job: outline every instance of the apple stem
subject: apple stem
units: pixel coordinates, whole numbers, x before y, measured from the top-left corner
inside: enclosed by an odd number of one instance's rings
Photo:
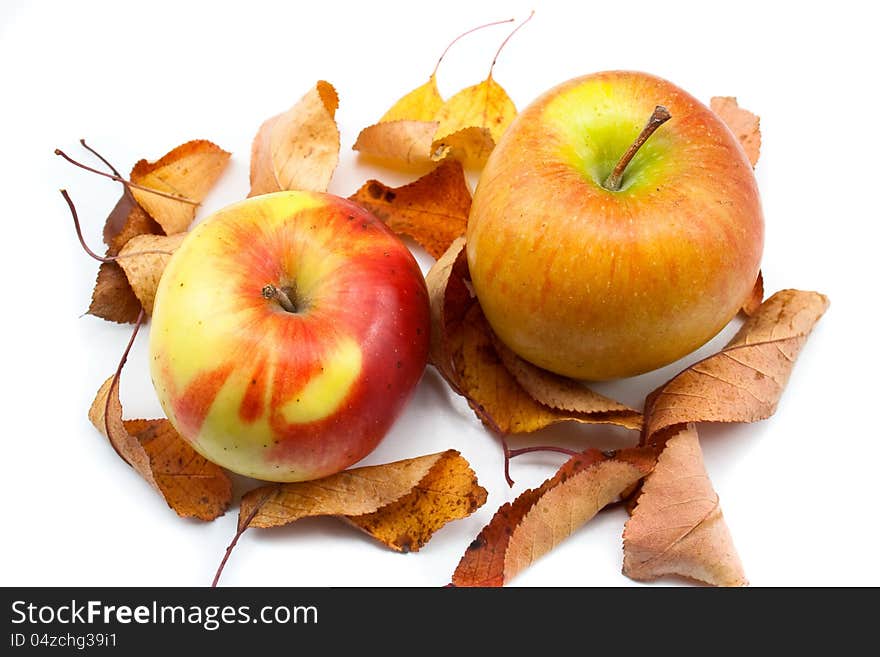
[[[472,28],[459,35],[449,43],[441,55],[436,64],[431,76],[432,78],[436,76],[440,64],[452,46],[464,37],[472,33],[487,27],[513,22],[516,19],[512,18],[510,19],[502,20],[488,23]]]
[[[624,171],[632,159],[641,147],[660,126],[671,118],[669,111],[663,106],[657,104],[648,121],[643,129],[636,139],[620,159],[611,173],[604,182],[602,186],[611,191],[619,191],[621,187]]]
[[[268,284],[263,287],[261,292],[263,297],[268,300],[275,300],[286,311],[290,313],[297,313],[297,308],[295,304],[290,298],[284,289],[271,284]]]
[[[81,163],[75,160],[59,149],[55,149],[54,153],[60,156],[72,164],[85,170],[121,183],[129,188],[133,188],[173,200],[192,205],[200,205],[200,203],[191,199],[181,196],[164,192],[144,186],[138,184],[123,178],[118,175],[108,174]]]
[[[153,254],[158,255],[172,255],[174,252],[161,250],[149,250],[129,253],[113,256],[100,256],[88,247],[82,234],[81,227],[76,209],[67,191],[63,189],[60,191],[68,205],[72,216],[76,233],[81,246],[88,255],[99,262],[107,263],[130,257]]]

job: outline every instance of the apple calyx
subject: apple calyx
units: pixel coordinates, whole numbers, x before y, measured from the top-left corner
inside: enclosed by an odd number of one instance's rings
[[[276,301],[284,310],[290,313],[296,314],[299,310],[296,304],[288,293],[294,291],[289,288],[277,287],[272,284],[267,284],[262,288],[261,293],[264,299]]]
[[[671,118],[671,115],[665,106],[657,105],[648,120],[645,126],[633,143],[622,156],[613,170],[606,179],[603,184],[604,188],[610,191],[619,191],[621,187],[625,169],[635,155],[641,147],[660,126]]]

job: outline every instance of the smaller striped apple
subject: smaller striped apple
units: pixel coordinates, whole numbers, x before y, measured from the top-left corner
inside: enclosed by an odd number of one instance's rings
[[[186,238],[170,260],[157,291],[150,338],[150,373],[161,404],[176,430],[204,457],[237,473],[271,481],[299,481],[322,477],[345,469],[371,452],[385,435],[409,399],[425,367],[429,342],[429,303],[423,275],[407,247],[376,218],[350,201],[324,193],[280,192],[251,198],[224,208],[201,222]]]

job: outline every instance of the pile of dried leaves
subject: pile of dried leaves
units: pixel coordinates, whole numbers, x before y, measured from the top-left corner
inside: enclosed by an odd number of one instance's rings
[[[738,334],[718,353],[691,366],[648,395],[641,412],[520,359],[494,336],[470,287],[463,240],[472,198],[463,166],[479,168],[516,114],[515,106],[490,72],[485,80],[444,100],[437,89],[436,67],[426,83],[400,98],[377,123],[361,130],[353,149],[397,168],[434,163],[431,172],[397,189],[370,179],[349,198],[373,212],[397,233],[411,238],[437,259],[427,276],[432,311],[431,362],[456,393],[462,395],[489,432],[503,438],[506,465],[517,450],[508,450],[505,436],[532,432],[559,422],[611,423],[640,433],[639,446],[605,453],[590,449],[574,454],[545,482],[501,507],[465,552],[450,581],[456,586],[501,586],[610,504],[623,499],[631,514],[623,533],[623,572],[638,581],[674,574],[717,585],[745,585],[746,579],[703,462],[695,422],[753,422],[773,415],[799,352],[829,302],[822,294],[785,289],[764,300],[762,279],[743,310],[748,317]],[[460,452],[452,450],[382,465],[356,468],[313,482],[260,485],[241,497],[237,532],[222,563],[247,527],[280,527],[307,516],[335,515],[396,551],[417,551],[446,523],[471,514],[486,502],[486,493]],[[195,219],[198,206],[225,169],[230,154],[207,140],[182,144],[154,162],[138,161],[127,180],[93,149],[125,191],[104,224],[105,257],[86,250],[101,262],[88,313],[110,321],[135,324],[134,334],[149,315],[163,269]],[[211,520],[223,514],[232,503],[232,484],[226,471],[197,454],[165,419],[124,421],[118,383],[128,348],[116,372],[102,384],[88,415],[121,457],[155,489],[180,516]],[[290,189],[326,191],[339,159],[340,134],[334,118],[340,101],[332,84],[320,80],[292,107],[262,123],[251,146],[250,195]],[[761,147],[758,117],[738,107],[734,98],[712,98],[711,108],[728,124],[755,165]]]

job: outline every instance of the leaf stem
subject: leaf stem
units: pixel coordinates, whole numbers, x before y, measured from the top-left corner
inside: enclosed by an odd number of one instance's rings
[[[218,567],[211,584],[211,588],[216,588],[218,584],[220,577],[231,554],[239,539],[247,528],[249,527],[254,518],[271,495],[271,492],[265,495],[254,507],[250,514],[245,518],[244,523],[240,522],[236,532],[231,542],[227,547],[223,557]]]
[[[80,138],[80,143],[83,147],[92,153],[106,165],[116,177],[121,177],[121,175],[117,169],[106,159],[99,153],[94,149],[87,144],[85,139]]]
[[[491,79],[496,62],[502,50],[514,34],[533,18],[536,11],[532,10],[528,17],[511,31],[503,41],[496,52],[491,63],[487,79]]]
[[[571,457],[578,455],[580,452],[561,447],[548,445],[546,446],[532,446],[509,450],[509,458],[513,458],[527,453],[543,451],[555,452],[565,454]]]
[[[188,204],[198,206],[200,203],[191,199],[181,196],[164,192],[151,188],[137,184],[118,175],[111,175],[88,166],[75,160],[59,149],[55,149],[54,153],[60,156],[72,164],[85,170],[121,183],[128,187],[137,189],[166,198]]]
[[[111,383],[105,403],[104,412],[104,428],[109,442],[120,458],[131,466],[131,464],[128,460],[119,450],[112,439],[109,423],[110,405],[114,390],[118,388],[121,377],[121,373],[140,328],[143,323],[146,316],[145,309],[141,307],[128,343],[121,357]]]
[[[512,18],[510,19],[502,20],[488,23],[472,28],[459,35],[449,43],[439,58],[432,73],[431,78],[435,77],[440,64],[452,46],[462,38],[472,33],[487,27],[513,22],[516,19]]]
[[[636,139],[622,156],[613,170],[605,180],[602,186],[611,191],[619,191],[621,187],[624,171],[632,159],[641,147],[647,140],[660,126],[671,118],[669,111],[662,105],[657,105],[649,118],[645,126]]]

